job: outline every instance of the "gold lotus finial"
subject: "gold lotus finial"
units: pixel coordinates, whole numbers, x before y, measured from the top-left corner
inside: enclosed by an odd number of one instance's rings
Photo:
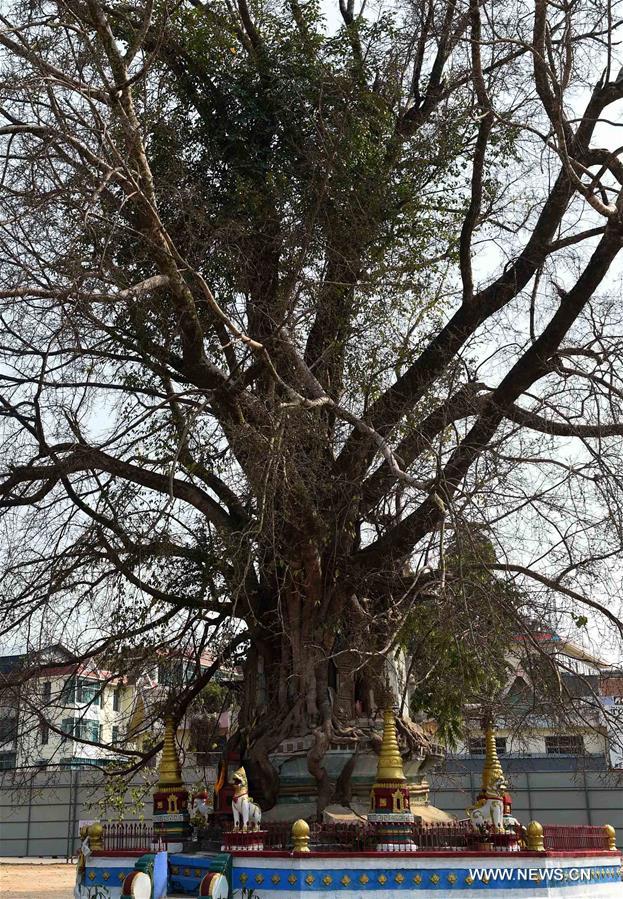
[[[181,775],[181,769],[175,741],[175,730],[172,717],[167,716],[165,720],[165,728],[163,748],[160,764],[158,788],[184,787]]]
[[[378,760],[376,780],[377,784],[388,781],[395,782],[406,782],[406,777],[403,768],[403,763],[398,746],[395,717],[393,709],[389,705],[383,712],[384,719],[382,743]]]
[[[310,837],[310,829],[308,823],[303,819],[298,819],[292,826],[292,831],[293,851],[306,853],[310,851],[309,847]]]
[[[496,742],[496,737],[492,722],[488,721],[485,731],[485,759],[482,778],[482,792],[486,793],[492,790],[497,793],[506,788],[505,776],[498,756]]]

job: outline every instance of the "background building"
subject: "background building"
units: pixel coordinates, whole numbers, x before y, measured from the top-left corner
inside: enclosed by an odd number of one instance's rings
[[[95,658],[76,666],[70,653],[63,646],[52,646],[39,653],[0,656],[0,771],[61,766],[102,766],[113,762],[121,755],[115,748],[141,749],[159,737],[162,726],[162,713],[172,688],[181,687],[188,681],[192,664],[189,659],[171,654],[145,664],[138,659],[127,676],[114,678]],[[211,684],[192,706],[178,730],[178,740],[192,762],[220,748],[229,733],[233,719],[232,691],[238,678],[237,672],[223,672],[217,685]],[[25,683],[24,673],[35,666],[38,672]],[[203,669],[213,661],[207,654],[199,660]]]
[[[509,653],[509,677],[501,696],[496,715],[497,748],[513,799],[513,812],[522,821],[537,820],[545,824],[612,824],[617,828],[619,841],[623,836],[623,773],[621,745],[623,728],[613,709],[623,709],[623,675],[572,642],[566,641],[553,632],[539,632],[531,642],[536,658],[546,663],[551,655],[560,665],[561,687],[566,700],[561,707],[552,708],[544,698],[540,678],[549,666],[532,662],[523,640],[518,639]],[[481,708],[468,709],[468,734],[465,741],[448,754],[443,766],[431,775],[431,802],[461,817],[464,813],[466,796],[475,796],[479,786],[484,754]]]
[[[565,640],[553,631],[540,631],[530,633],[530,640],[518,636],[508,653],[509,676],[496,704],[495,717],[498,753],[501,757],[548,760],[552,768],[569,770],[581,767],[617,768],[619,760],[618,738],[610,713],[613,704],[608,697],[623,683],[610,669],[608,663],[596,657],[575,643]],[[468,736],[450,755],[480,759],[484,753],[484,738],[481,725],[483,710],[479,707],[467,708]],[[545,689],[544,679],[560,678],[558,683]],[[552,693],[558,690],[557,701],[552,701]]]
[[[45,767],[49,765],[94,765],[110,763],[115,757],[114,746],[124,739],[133,697],[132,685],[113,677],[94,660],[77,665],[71,661],[71,654],[61,646],[53,646],[39,653],[0,657],[0,768],[4,770],[19,768]],[[36,664],[37,675],[22,684],[24,672]],[[104,749],[96,743],[106,743],[111,749]]]

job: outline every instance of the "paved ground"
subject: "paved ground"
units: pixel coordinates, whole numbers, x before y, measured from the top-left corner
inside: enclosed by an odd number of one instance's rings
[[[0,865],[0,898],[5,899],[72,899],[75,879],[75,867],[71,864],[8,864],[4,861]]]

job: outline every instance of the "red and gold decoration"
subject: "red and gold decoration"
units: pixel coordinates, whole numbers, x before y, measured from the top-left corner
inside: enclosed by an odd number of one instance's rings
[[[166,717],[164,741],[159,773],[159,780],[153,795],[153,811],[154,833],[168,843],[181,843],[189,837],[190,833],[188,801],[189,803],[189,794],[182,781],[180,764],[175,743],[175,732],[172,718]]]
[[[376,780],[371,791],[371,810],[367,817],[369,822],[378,826],[378,838],[377,849],[381,851],[408,851],[416,848],[411,838],[414,816],[410,810],[410,789],[405,775],[397,739],[395,716],[392,707],[387,707],[383,714],[384,721],[382,743],[378,761]]]

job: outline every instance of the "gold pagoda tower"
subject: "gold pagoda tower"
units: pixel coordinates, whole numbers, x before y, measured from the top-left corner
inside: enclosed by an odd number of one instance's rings
[[[495,730],[492,722],[488,721],[485,728],[485,757],[482,776],[481,790],[478,795],[477,799],[492,799],[503,798],[507,785],[502,767],[497,751]]]
[[[173,719],[168,715],[165,721],[165,728],[163,746],[159,769],[159,779],[153,795],[153,811],[154,833],[167,843],[181,843],[190,836],[189,812],[188,805],[189,795],[183,783],[179,758],[175,741],[175,729]]]
[[[398,744],[395,715],[392,706],[387,706],[383,714],[383,737],[377,767],[376,779],[371,791],[371,809],[367,817],[369,823],[378,826],[377,835],[377,851],[408,851],[416,848],[412,841],[412,826],[415,819],[410,809],[410,789],[404,772],[403,763]]]

